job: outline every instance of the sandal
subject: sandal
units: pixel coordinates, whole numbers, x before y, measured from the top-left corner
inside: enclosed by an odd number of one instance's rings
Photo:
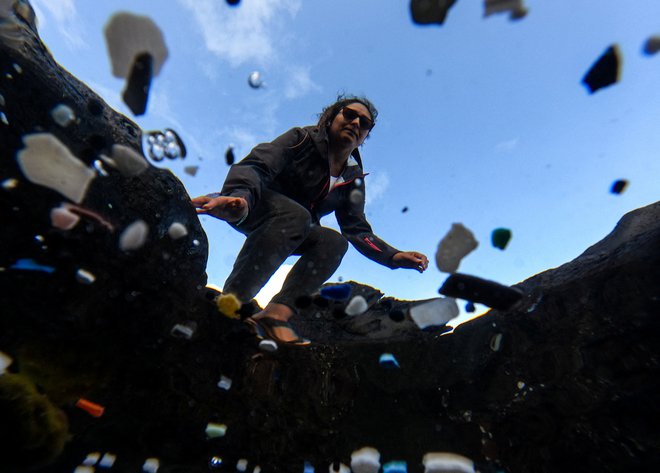
[[[257,338],[262,339],[269,339],[274,341],[279,344],[294,346],[306,346],[311,344],[311,341],[307,339],[299,337],[295,330],[289,322],[266,317],[255,319],[250,317],[250,318],[245,319],[245,323],[250,326]],[[282,339],[275,334],[275,328],[282,327],[288,329],[296,338],[292,340],[286,340]]]

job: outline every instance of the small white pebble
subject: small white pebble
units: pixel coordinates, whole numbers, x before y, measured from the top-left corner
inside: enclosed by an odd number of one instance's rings
[[[160,463],[158,458],[149,458],[145,460],[145,461],[142,468],[145,473],[157,473],[158,470],[160,466]]]
[[[98,464],[99,467],[106,468],[111,468],[114,464],[116,460],[116,455],[115,455],[111,453],[105,453],[101,459]]]
[[[125,228],[120,237],[119,242],[119,246],[121,250],[126,251],[138,249],[143,246],[146,241],[148,235],[149,229],[148,225],[142,220],[137,220]]]
[[[79,283],[88,285],[93,284],[96,278],[94,274],[86,270],[81,268],[76,273],[76,279]]]
[[[188,234],[187,228],[182,224],[178,222],[173,222],[168,229],[168,235],[173,239],[178,239],[183,237]]]

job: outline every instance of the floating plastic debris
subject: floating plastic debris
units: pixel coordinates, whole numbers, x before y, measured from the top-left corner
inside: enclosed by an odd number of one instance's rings
[[[136,176],[148,169],[149,164],[145,158],[133,148],[119,144],[113,144],[111,152],[111,159],[115,166],[124,176],[131,177]]]
[[[261,473],[261,467],[258,465],[253,469],[253,473]]]
[[[160,462],[158,458],[150,458],[146,459],[143,465],[142,470],[146,473],[157,473],[158,470],[160,466]]]
[[[436,24],[443,24],[446,18],[448,11],[454,4],[457,0],[411,0],[410,6],[411,14],[413,22],[421,25]]]
[[[54,122],[60,126],[64,128],[68,126],[76,120],[76,116],[73,110],[68,106],[64,104],[59,104],[51,110],[50,114]]]
[[[77,466],[74,470],[73,473],[94,473],[96,469],[92,466],[84,465],[79,465],[81,466]]]
[[[182,324],[175,324],[173,328],[171,329],[170,333],[173,337],[178,338],[191,339],[195,332],[197,325],[194,321],[192,321]]]
[[[103,468],[111,468],[114,464],[116,460],[117,456],[111,453],[105,453],[97,465]]]
[[[349,298],[351,294],[352,290],[352,286],[349,284],[339,284],[335,285],[325,286],[320,289],[320,295],[326,299],[337,300],[341,301]]]
[[[92,452],[94,453],[89,453],[85,459],[86,460],[83,460],[82,464],[88,466],[94,466],[99,460],[101,456],[100,452]]]
[[[222,294],[216,298],[216,305],[220,313],[225,316],[232,319],[240,319],[239,311],[242,305],[241,301],[233,294],[229,293],[227,294]]]
[[[351,453],[351,468],[354,473],[378,473],[380,466],[380,453],[375,448],[369,447],[364,447]]]
[[[384,464],[383,467],[383,473],[407,473],[407,463],[404,461],[391,461]]]
[[[618,45],[614,44],[607,48],[607,49],[592,66],[582,80],[583,83],[588,89],[591,94],[602,88],[604,88],[616,83],[620,80],[620,74],[621,54]]]
[[[472,313],[476,311],[476,308],[473,302],[469,301],[465,304],[465,311],[469,313]]]
[[[184,237],[188,234],[187,228],[182,224],[178,222],[173,222],[168,229],[168,235],[173,239],[178,239]]]
[[[306,461],[304,462],[303,473],[314,473],[314,468],[312,464]]]
[[[237,462],[236,466],[236,470],[240,472],[245,472],[247,469],[248,464],[248,460],[246,459],[239,459]]]
[[[457,454],[440,452],[429,452],[423,456],[423,462],[425,469],[425,473],[475,473],[474,464],[471,460],[463,456]]]
[[[240,0],[226,0],[227,4],[231,6],[237,6],[240,2]]]
[[[610,191],[613,194],[619,194],[623,193],[626,188],[628,184],[628,180],[616,180],[612,185]]]
[[[518,381],[517,384],[517,388],[520,390],[524,389],[526,385],[526,383],[522,381]]]
[[[349,467],[342,463],[338,463],[337,465],[333,464],[330,465],[328,469],[329,473],[351,473],[351,471]]]
[[[271,353],[277,351],[278,348],[277,343],[272,340],[265,339],[260,341],[258,346],[260,350],[266,352]]]
[[[230,166],[234,164],[235,160],[234,150],[233,146],[230,145],[227,149],[225,155],[226,164]]]
[[[122,251],[127,251],[139,249],[145,244],[149,231],[148,225],[142,220],[137,220],[126,227],[120,236],[119,241],[119,246]]]
[[[499,351],[501,347],[501,343],[503,338],[503,334],[499,333],[492,336],[490,342],[490,349],[495,352]]]
[[[420,329],[424,329],[428,327],[445,325],[446,323],[459,315],[459,308],[454,298],[436,298],[429,301],[419,304],[411,306],[409,310],[410,317]]]
[[[83,398],[81,398],[76,402],[75,406],[85,411],[92,416],[97,418],[102,416],[104,412],[105,408],[102,406],[91,401],[87,400]]]
[[[99,176],[104,177],[108,177],[109,173],[107,172],[103,166],[103,162],[102,161],[97,159],[93,161],[92,166],[97,172]]]
[[[77,270],[76,275],[76,280],[80,283],[89,285],[95,282],[96,278],[94,274],[82,268]]]
[[[254,71],[249,75],[248,79],[248,83],[252,88],[256,89],[260,88],[264,86],[264,84],[261,73],[258,71]]]
[[[124,89],[122,93],[122,99],[134,115],[139,116],[144,114],[146,110],[153,73],[153,56],[145,51],[135,57]]]
[[[2,185],[3,189],[8,190],[12,190],[16,188],[18,186],[19,182],[17,179],[13,178],[9,178],[2,181]]]
[[[67,147],[60,142],[55,136],[49,133],[39,133],[24,136],[23,141],[26,147],[17,153],[18,163],[24,175],[33,183],[45,186],[57,191],[76,203],[80,203],[84,197],[90,183],[95,176],[94,171],[88,167],[81,161],[70,153]]]
[[[440,294],[450,297],[460,298],[474,302],[481,303],[495,309],[506,310],[522,298],[523,292],[519,289],[502,285],[496,282],[487,280],[473,276],[458,273],[450,275],[439,290]]]
[[[0,120],[3,124],[8,125],[9,125],[9,121],[5,113],[4,112],[0,112]]]
[[[504,250],[509,242],[511,238],[512,234],[511,230],[506,228],[497,228],[492,231],[491,236],[491,241],[493,246],[502,250]]]
[[[62,205],[62,206],[51,209],[50,216],[52,226],[59,229],[64,230],[69,230],[73,228],[79,222],[80,218],[77,214],[73,213],[70,209]]]
[[[8,355],[5,353],[0,351],[0,375],[4,374],[9,366],[13,363],[13,358]]]
[[[660,49],[660,35],[655,35],[648,38],[643,46],[643,50],[644,54],[651,56],[657,53]]]
[[[209,460],[209,468],[210,468],[214,470],[221,467],[222,465],[222,458],[217,456],[212,456]]]
[[[232,380],[226,376],[222,375],[220,380],[217,384],[217,386],[221,389],[225,390],[229,390],[230,389],[232,384]]]
[[[212,423],[208,423],[205,430],[206,435],[209,439],[221,437],[225,436],[227,428],[228,427],[224,424]]]
[[[524,5],[522,0],[485,0],[484,3],[485,11],[484,16],[488,16],[494,14],[508,12],[510,13],[510,19],[520,19],[526,16],[528,12],[527,8]]]
[[[381,367],[386,368],[398,368],[400,367],[398,362],[392,353],[384,353],[380,355],[379,359],[379,363]]]
[[[451,228],[447,234],[443,237],[438,246],[435,257],[438,269],[443,272],[452,273],[458,269],[461,259],[478,247],[478,242],[475,238],[472,232],[460,223],[453,223]]]
[[[350,316],[354,316],[362,314],[368,310],[368,304],[365,298],[360,295],[356,295],[358,296],[353,297],[348,304],[344,310],[345,313]]]
[[[194,177],[195,177],[199,169],[199,166],[187,166],[185,167],[184,168],[184,172]]]
[[[401,212],[404,213],[408,212],[409,208],[406,206],[402,208]]]
[[[12,269],[34,271],[40,271],[48,273],[53,273],[56,269],[53,267],[39,264],[30,258],[24,258],[16,261],[10,268]]]
[[[15,63],[12,66],[14,69],[18,74],[22,74],[23,70],[21,66],[19,64]]]

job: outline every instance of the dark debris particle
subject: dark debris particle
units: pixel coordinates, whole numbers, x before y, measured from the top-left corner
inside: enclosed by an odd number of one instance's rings
[[[618,46],[615,44],[609,47],[598,59],[584,77],[582,81],[592,94],[598,90],[609,86],[619,81],[620,71],[621,55]]]
[[[401,211],[403,213],[404,213],[408,212],[409,208],[406,206],[404,206]]]
[[[227,4],[231,6],[236,6],[240,4],[240,0],[226,0]]]
[[[628,184],[628,180],[624,180],[620,179],[622,180],[617,180],[613,183],[611,187],[610,192],[614,194],[620,194],[624,191]]]
[[[405,314],[402,310],[396,309],[389,311],[389,318],[395,322],[402,322],[405,318]]]
[[[234,164],[235,160],[235,156],[234,154],[233,147],[229,146],[225,154],[226,163],[230,166]]]
[[[473,302],[469,301],[468,301],[465,306],[465,311],[469,313],[472,313],[476,311],[476,308]]]
[[[124,101],[134,115],[140,115],[145,114],[152,77],[153,57],[148,53],[143,53],[136,56],[131,69],[122,97]]]
[[[439,24],[443,24],[449,10],[457,0],[411,0],[410,5],[410,9],[413,22],[420,25]]]
[[[90,99],[87,103],[87,111],[94,116],[98,116],[102,115],[103,111],[103,106],[101,102],[99,100],[95,99]]]
[[[504,228],[498,228],[493,230],[491,236],[491,241],[493,246],[502,250],[504,250],[509,242],[511,238],[512,234],[511,230]]]
[[[469,301],[481,303],[487,306],[495,309],[504,310],[508,309],[522,298],[523,293],[520,289],[507,286],[498,283],[473,276],[464,274],[454,273],[447,278],[438,292],[443,295],[449,297],[460,298]]]

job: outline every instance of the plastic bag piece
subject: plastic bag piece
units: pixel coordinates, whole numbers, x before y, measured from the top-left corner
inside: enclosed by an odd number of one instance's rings
[[[591,95],[600,89],[609,86],[619,81],[620,77],[621,54],[619,50],[618,45],[614,44],[607,48],[607,49],[592,66],[582,80],[583,84],[587,87]]]
[[[456,0],[411,0],[410,7],[413,22],[420,25],[437,24],[443,24],[450,8],[456,3]]]
[[[503,285],[496,282],[465,274],[455,273],[448,277],[438,292],[444,296],[459,298],[473,302],[481,303],[492,308],[500,310],[507,310],[523,297],[523,292],[519,289]]]
[[[145,113],[152,77],[153,57],[147,53],[143,53],[136,56],[134,61],[124,90],[122,94],[122,99],[134,115],[139,116]]]

